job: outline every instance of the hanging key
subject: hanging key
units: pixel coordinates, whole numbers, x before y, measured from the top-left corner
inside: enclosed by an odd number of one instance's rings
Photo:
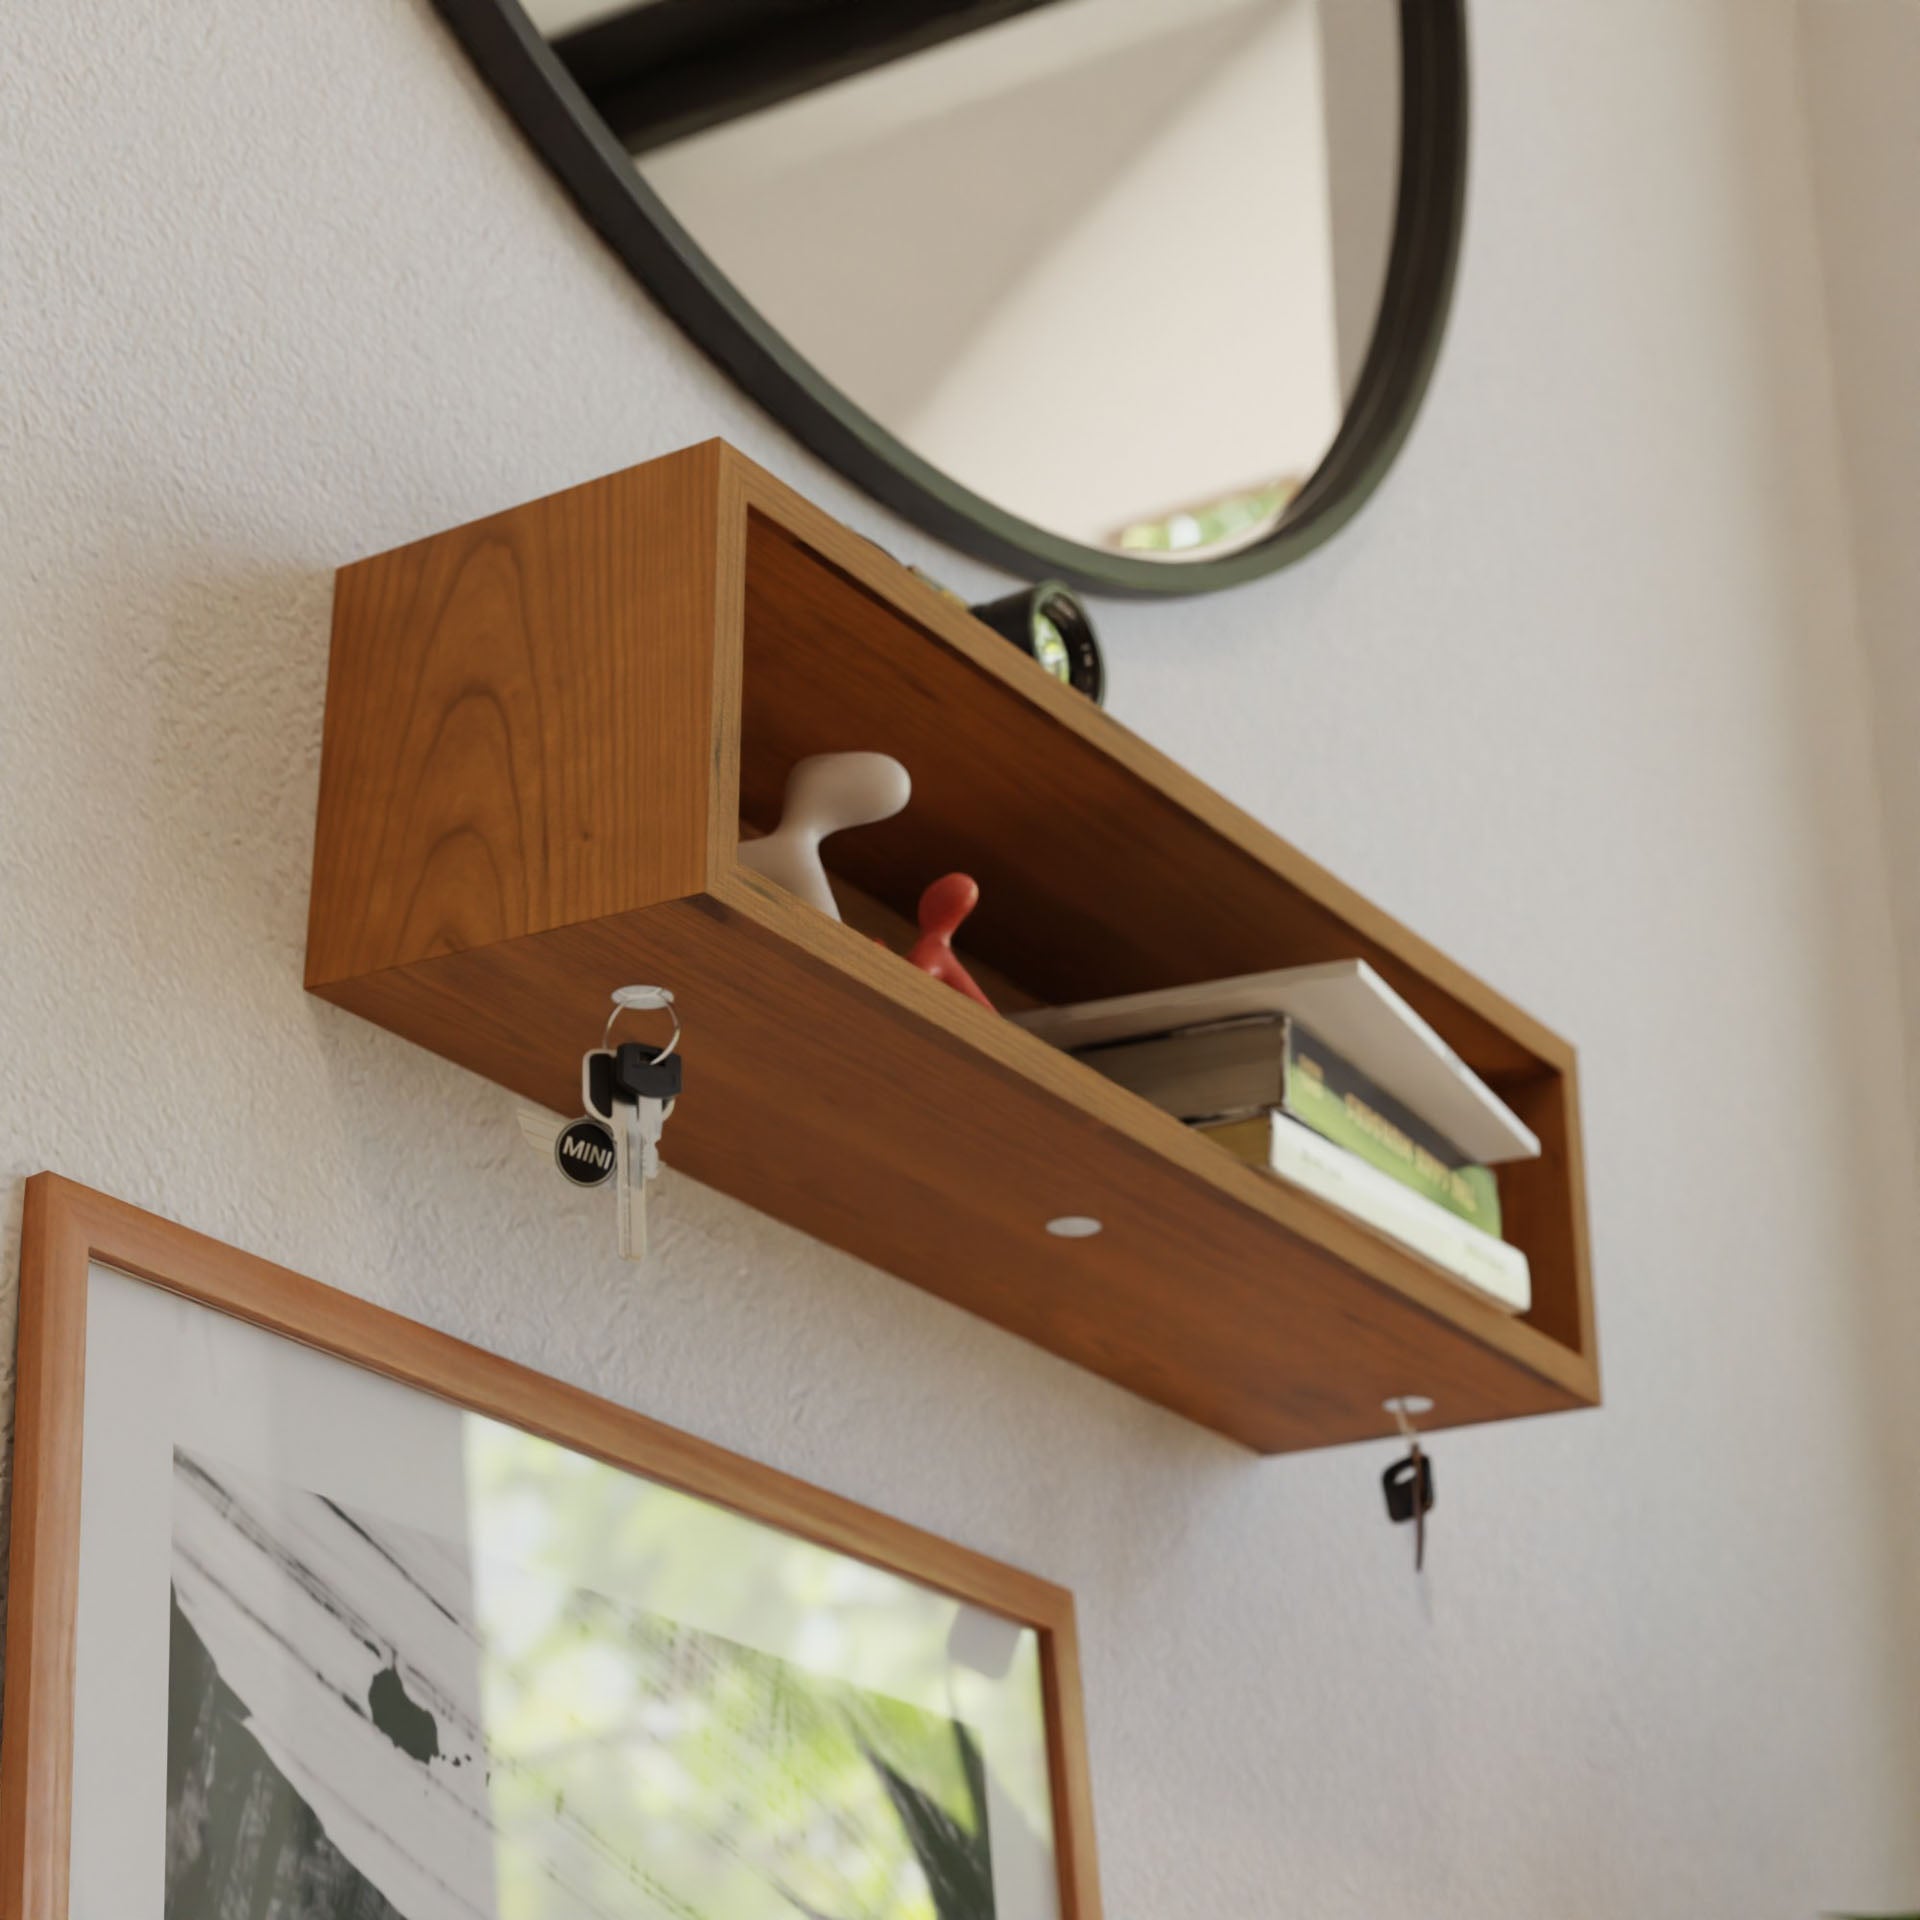
[[[621,1258],[640,1263],[646,1256],[645,1183],[658,1176],[659,1166],[658,1142],[682,1085],[682,1057],[674,1050],[626,1041],[615,1048],[592,1049],[583,1059],[583,1097],[589,1111],[609,1123],[615,1139],[616,1235]]]
[[[1409,1455],[1391,1464],[1381,1477],[1390,1519],[1397,1523],[1413,1522],[1415,1528],[1415,1570],[1420,1571],[1424,1562],[1425,1519],[1435,1500],[1432,1464],[1415,1439],[1411,1444]]]
[[[669,991],[655,988],[630,988],[617,991],[606,1039],[623,1011],[653,1008],[667,1010],[674,1023],[674,1033],[663,1048],[632,1041],[591,1050],[582,1059],[582,1092],[588,1113],[606,1123],[613,1135],[617,1249],[624,1260],[644,1262],[647,1248],[645,1187],[659,1172],[659,1140],[682,1087],[682,1060],[679,1054],[680,1024]]]
[[[639,1263],[646,1255],[645,1187],[660,1172],[659,1142],[682,1087],[681,1024],[670,990],[638,985],[617,990],[601,1045],[584,1054],[581,1066],[583,1117],[564,1123],[539,1110],[523,1108],[518,1116],[525,1139],[576,1187],[615,1186],[617,1244],[622,1257]],[[672,1033],[663,1047],[630,1041],[612,1045],[613,1029],[624,1013],[664,1010],[672,1022]]]
[[[1436,1502],[1432,1461],[1422,1448],[1411,1414],[1430,1412],[1432,1403],[1422,1397],[1404,1396],[1385,1402],[1410,1448],[1407,1456],[1390,1464],[1382,1476],[1382,1487],[1390,1519],[1397,1524],[1412,1522],[1415,1529],[1415,1572],[1423,1570],[1427,1516]]]

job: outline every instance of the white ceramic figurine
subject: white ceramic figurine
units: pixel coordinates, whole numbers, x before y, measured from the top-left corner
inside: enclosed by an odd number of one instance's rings
[[[795,764],[788,775],[780,824],[774,832],[760,839],[741,843],[739,863],[782,886],[835,919],[840,917],[819,852],[821,841],[835,832],[892,818],[907,805],[911,792],[910,776],[902,764],[888,755],[872,752],[833,752],[808,756]]]

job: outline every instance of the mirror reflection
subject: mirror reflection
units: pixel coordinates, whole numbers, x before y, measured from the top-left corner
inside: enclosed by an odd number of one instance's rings
[[[1398,8],[1394,0],[1031,0],[956,7],[895,0],[862,6],[657,0],[616,9],[588,0],[531,0],[530,13],[671,215],[796,354],[927,464],[1010,515],[1090,547],[1173,562],[1221,556],[1271,533],[1335,440],[1373,334],[1395,221],[1400,129]]]

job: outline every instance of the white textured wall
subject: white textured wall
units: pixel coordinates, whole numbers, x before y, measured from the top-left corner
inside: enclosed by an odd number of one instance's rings
[[[1860,626],[1873,677],[1896,920],[1906,971],[1909,1087],[1920,1088],[1920,0],[1799,0],[1811,144],[1859,590]]]
[[[1920,1099],[1920,0],[1799,0],[1801,55],[1857,591],[1859,631],[1867,659],[1895,931],[1904,988],[1906,1085],[1910,1111]],[[1912,1398],[1906,1372],[1920,1348],[1920,1303],[1910,1257],[1900,1304],[1905,1317],[1880,1349],[1889,1389]],[[1890,1546],[1907,1592],[1920,1595],[1920,1503],[1910,1492],[1890,1512]],[[1907,1454],[1907,1488],[1920,1484],[1920,1463]]]
[[[417,0],[167,0],[88,7],[14,0],[0,57],[0,928],[0,1170],[52,1166],[1069,1583],[1081,1600],[1103,1867],[1115,1916],[1780,1916],[1920,1899],[1913,1599],[1887,1519],[1912,1501],[1911,1420],[1890,1379],[1911,1346],[1912,1142],[1900,1096],[1894,968],[1789,9],[1783,0],[1478,0],[1474,217],[1455,327],[1432,401],[1398,471],[1354,529],[1309,565],[1228,598],[1110,613],[1118,712],[1582,1043],[1607,1410],[1446,1438],[1427,1594],[1377,1508],[1382,1447],[1264,1463],[677,1178],[663,1182],[659,1260],[639,1278],[614,1263],[599,1212],[569,1200],[518,1145],[505,1097],[299,990],[331,568],[346,559],[720,430],[904,554],[981,581],[824,475],[725,387],[586,236]]]

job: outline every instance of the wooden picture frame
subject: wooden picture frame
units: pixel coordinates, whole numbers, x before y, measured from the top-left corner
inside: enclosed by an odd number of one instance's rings
[[[81,1579],[82,1435],[88,1372],[88,1312],[92,1270],[101,1267],[449,1406],[513,1428],[1034,1630],[1038,1645],[1059,1911],[1064,1920],[1099,1920],[1100,1910],[1073,1600],[1063,1589],[59,1176],[43,1172],[27,1182],[21,1261],[18,1382],[3,1726],[0,1730],[0,1916],[5,1920],[64,1920],[68,1912]]]

